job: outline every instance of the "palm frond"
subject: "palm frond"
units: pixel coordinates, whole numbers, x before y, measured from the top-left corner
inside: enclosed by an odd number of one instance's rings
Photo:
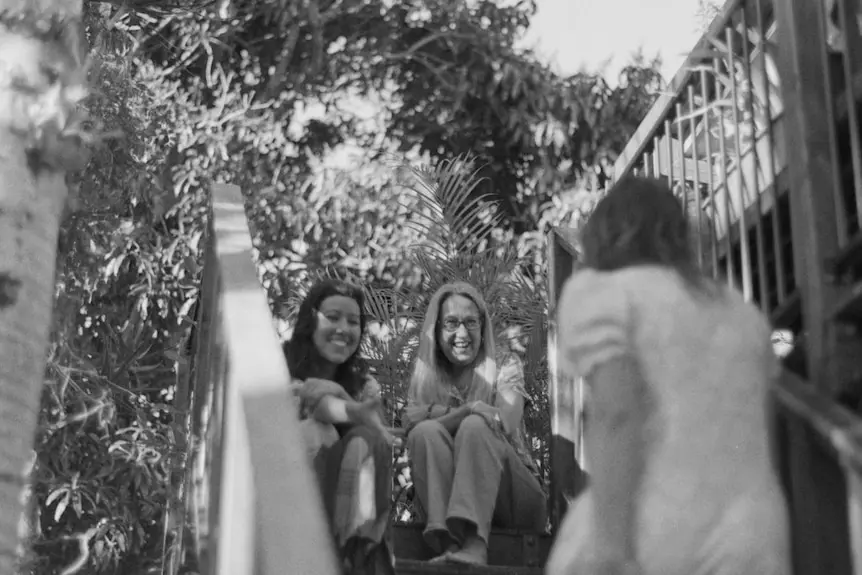
[[[416,348],[422,319],[410,294],[402,290],[386,289],[375,289],[365,286],[366,312],[368,316],[368,327],[361,345],[361,354],[366,359],[387,397],[397,404],[399,398],[405,397],[410,365]]]
[[[475,190],[484,179],[479,176],[481,168],[473,169],[474,159],[470,156],[459,156],[452,160],[444,160],[434,167],[410,168],[416,184],[407,187],[416,195],[418,201],[408,225],[426,239],[422,246],[432,257],[447,260],[460,254],[471,253],[487,242],[493,229],[501,224],[502,216],[497,209],[497,203],[490,200],[488,195],[475,196]]]

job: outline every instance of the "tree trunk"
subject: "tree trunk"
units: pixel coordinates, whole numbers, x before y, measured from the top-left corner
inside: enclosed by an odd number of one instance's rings
[[[68,41],[69,30],[76,30],[81,14],[81,0],[0,0],[0,511],[0,575],[14,575],[18,541],[18,528],[23,509],[22,499],[26,468],[32,452],[39,412],[54,295],[57,238],[66,195],[64,170],[67,166],[61,156],[81,140],[70,143],[63,131],[67,126],[67,113],[78,98],[56,88],[69,86],[70,78],[79,76],[80,62]]]

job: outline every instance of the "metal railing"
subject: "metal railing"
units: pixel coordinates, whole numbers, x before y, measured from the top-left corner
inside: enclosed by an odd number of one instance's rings
[[[791,504],[794,536],[795,575],[862,575],[862,421],[787,370],[781,380],[773,382],[770,390],[775,454],[785,491]],[[554,229],[549,235],[549,364],[551,379],[549,394],[552,426],[552,517],[556,526],[567,508],[565,499],[575,496],[586,486],[583,415],[586,401],[583,381],[570,379],[557,367],[556,300],[565,280],[580,267],[573,229]]]
[[[837,404],[829,390],[838,371],[829,326],[840,316],[835,310],[860,300],[857,288],[841,299],[833,277],[850,274],[857,282],[862,264],[862,236],[859,225],[862,208],[862,152],[857,107],[862,84],[862,46],[858,0],[812,1],[729,0],[624,150],[615,165],[615,179],[635,174],[666,178],[696,221],[698,258],[717,277],[722,276],[770,316],[775,326],[806,333],[805,352],[808,362],[808,383],[789,373],[772,387],[775,431],[782,478],[791,505],[795,574],[862,575],[862,418]]]
[[[631,174],[665,178],[678,194],[695,222],[698,259],[717,277],[721,275],[780,323],[792,327],[798,319],[798,299],[795,289],[787,191],[785,140],[781,86],[776,64],[778,32],[771,0],[732,0],[727,2],[674,78],[667,93],[662,94],[615,163],[614,174],[616,181]]]
[[[786,371],[782,379],[774,383],[771,390],[774,401],[774,434],[777,444],[777,457],[782,479],[791,504],[791,519],[793,524],[794,564],[796,575],[813,575],[824,573],[839,575],[862,575],[862,420],[839,406],[808,383]]]
[[[187,465],[185,493],[187,522],[199,566],[201,575],[230,575],[333,574],[339,572],[318,488],[302,442],[296,406],[288,389],[289,377],[264,290],[260,284],[252,255],[252,243],[240,189],[234,185],[214,185],[202,287],[194,335],[195,347],[192,358],[190,396],[192,449]]]
[[[825,92],[823,113],[831,120],[824,127],[830,142],[822,142],[829,151],[830,164],[824,167],[830,171],[832,188],[837,192],[832,195],[832,206],[837,225],[833,231],[840,251],[837,257],[839,265],[860,263],[859,249],[862,244],[860,221],[862,214],[862,137],[860,127],[859,101],[862,96],[862,37],[860,29],[862,15],[858,0],[830,0],[808,7],[813,13],[809,27],[820,27],[820,34],[807,36],[809,40],[818,39],[803,48],[811,51],[813,56],[822,63],[824,81],[817,87]]]

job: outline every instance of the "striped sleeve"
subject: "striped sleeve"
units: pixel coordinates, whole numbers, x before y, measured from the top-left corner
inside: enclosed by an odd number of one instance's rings
[[[625,288],[619,277],[611,273],[604,273],[591,270],[583,270],[574,274],[564,286],[557,314],[558,333],[562,366],[576,376],[589,377],[598,366],[629,352],[630,317],[629,304]]]

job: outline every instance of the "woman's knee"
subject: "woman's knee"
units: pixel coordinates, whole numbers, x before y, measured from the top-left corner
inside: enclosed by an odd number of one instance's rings
[[[356,460],[361,460],[371,452],[371,446],[367,437],[358,435],[346,437],[345,436],[343,446],[344,454],[356,456]]]
[[[460,425],[457,432],[456,437],[461,436],[486,435],[490,433],[491,429],[487,421],[482,415],[476,414],[471,414],[464,419]]]
[[[442,424],[435,420],[426,420],[419,423],[411,429],[407,436],[407,445],[408,449],[420,442],[424,443],[430,441],[434,441],[441,437],[441,434],[448,434],[445,428]]]
[[[349,432],[345,437],[346,444],[349,445],[359,442],[366,449],[373,452],[380,449],[384,449],[388,450],[390,446],[382,430],[369,426],[364,426],[361,428],[355,428]]]
[[[349,460],[355,463],[361,463],[373,458],[375,467],[379,472],[387,472],[392,466],[392,460],[390,448],[382,434],[370,433],[365,433],[348,436],[344,439],[344,461]]]

